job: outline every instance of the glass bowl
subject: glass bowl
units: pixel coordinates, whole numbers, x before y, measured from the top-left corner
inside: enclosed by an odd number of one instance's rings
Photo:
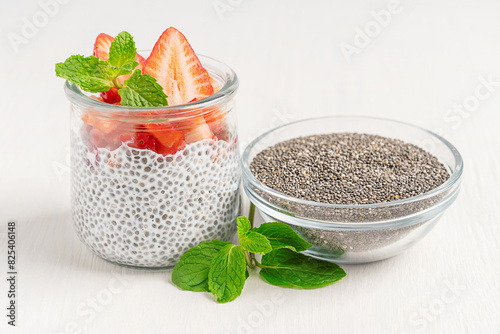
[[[245,148],[242,158],[243,187],[250,200],[256,207],[265,222],[282,222],[290,225],[296,232],[313,245],[303,253],[317,258],[338,263],[363,263],[381,260],[397,255],[410,247],[424,237],[435,225],[445,210],[451,205],[458,195],[463,167],[461,155],[453,145],[440,136],[420,127],[397,121],[379,118],[365,117],[333,116],[301,120],[281,126],[265,133],[254,140]],[[435,156],[448,170],[450,178],[438,187],[419,196],[382,203],[357,205],[330,204],[298,199],[284,194],[270,188],[259,181],[250,170],[251,161],[262,150],[283,141],[303,136],[334,133],[353,132],[378,135],[398,139],[419,146]]]

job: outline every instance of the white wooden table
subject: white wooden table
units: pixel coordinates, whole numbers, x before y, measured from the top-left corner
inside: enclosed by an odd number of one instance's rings
[[[0,333],[421,333],[500,333],[500,224],[498,216],[500,177],[500,19],[500,1],[332,1],[328,2],[216,0],[150,2],[125,0],[110,3],[94,0],[3,1],[0,12],[0,266]],[[234,68],[242,83],[237,97],[240,139],[243,145],[267,129],[297,119],[314,116],[350,114],[386,117],[410,122],[440,132],[460,150],[466,163],[461,195],[428,237],[400,256],[368,265],[344,266],[348,276],[337,284],[317,290],[304,291],[284,289],[265,284],[256,273],[249,278],[240,298],[228,304],[217,305],[208,294],[183,292],[170,283],[170,272],[133,271],[107,263],[90,252],[77,239],[69,216],[69,109],[63,91],[63,81],[54,75],[54,64],[72,54],[90,54],[95,36],[102,31],[114,35],[124,29],[134,34],[139,49],[151,48],[159,34],[170,25],[179,28],[189,39],[197,52],[215,57]],[[7,326],[7,220],[17,219],[18,276],[17,327]]]

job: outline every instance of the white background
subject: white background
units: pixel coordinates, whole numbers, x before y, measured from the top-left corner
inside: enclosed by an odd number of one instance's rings
[[[0,8],[0,269],[6,271],[6,220],[18,220],[18,326],[14,329],[6,327],[7,287],[3,272],[0,276],[0,333],[464,333],[500,333],[500,227],[498,215],[500,178],[499,120],[500,104],[500,1],[428,1],[402,0],[386,26],[377,30],[372,11],[388,10],[389,1],[251,1],[247,0],[157,1],[133,1],[71,0],[50,9],[52,17],[43,13],[43,5],[36,0],[2,1]],[[196,52],[214,57],[233,67],[242,82],[237,97],[240,140],[244,144],[267,129],[290,121],[313,116],[350,114],[386,117],[406,121],[440,132],[458,148],[466,161],[462,192],[432,232],[418,244],[398,257],[368,265],[344,266],[348,276],[337,284],[317,290],[304,291],[283,289],[266,284],[255,273],[247,282],[241,297],[229,304],[217,305],[208,294],[180,291],[169,282],[170,272],[142,272],[117,267],[96,257],[77,240],[69,215],[69,105],[63,93],[63,80],[54,75],[54,64],[75,53],[90,55],[95,36],[102,31],[114,35],[125,29],[134,35],[139,49],[150,49],[161,32],[170,26],[178,27],[188,38]],[[372,38],[355,42],[355,36],[368,26]],[[347,44],[357,48],[357,53],[347,58],[340,49]],[[23,30],[23,26],[35,21],[39,26],[36,31]],[[481,80],[495,81],[489,92]],[[466,103],[461,114],[453,106]],[[25,38],[18,46],[11,39]]]

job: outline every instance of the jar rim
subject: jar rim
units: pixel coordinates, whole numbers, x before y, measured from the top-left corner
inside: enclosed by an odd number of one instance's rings
[[[150,111],[155,113],[153,115],[149,114],[148,117],[153,118],[158,118],[186,116],[193,116],[193,111],[200,110],[220,105],[231,99],[238,89],[239,84],[239,80],[236,74],[230,67],[215,59],[204,55],[197,55],[203,66],[212,77],[216,76],[224,80],[220,90],[213,94],[201,100],[180,105],[155,107],[133,107],[109,104],[92,98],[83,92],[76,84],[66,81],[64,87],[66,96],[71,103],[82,108],[91,108],[102,116],[110,115],[110,117],[123,116],[142,116],[139,112]],[[202,114],[196,113],[196,117]]]

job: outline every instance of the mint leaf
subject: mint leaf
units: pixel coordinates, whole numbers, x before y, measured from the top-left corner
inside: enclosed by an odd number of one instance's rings
[[[246,268],[245,255],[243,247],[230,244],[223,247],[213,259],[211,265],[208,276],[209,280],[209,289],[217,298],[218,302],[223,303],[231,301],[238,297],[241,293],[246,279]]]
[[[255,231],[265,236],[269,240],[273,250],[288,247],[296,252],[300,252],[305,250],[311,247],[312,245],[299,236],[289,225],[282,223],[276,222],[271,223],[264,223],[259,227],[252,230]]]
[[[132,36],[128,32],[124,31],[117,35],[115,39],[112,41],[109,52],[109,65],[117,67],[122,67],[133,62],[135,62],[135,58],[137,53],[135,43]],[[134,65],[132,69],[136,67],[138,65]]]
[[[265,255],[262,257],[262,261],[260,274],[262,278],[271,284],[283,287],[308,289],[326,286],[339,280],[346,276],[345,272],[336,264],[316,259],[309,257],[286,248],[282,248]]]
[[[113,79],[108,71],[108,67],[107,62],[99,60],[99,58],[93,56],[85,57],[81,55],[75,55],[70,57],[63,63],[57,63],[55,69],[57,76],[64,78],[76,84],[85,91],[92,92],[104,92],[109,91],[110,88],[114,86]]]
[[[308,289],[322,287],[333,283],[345,277],[346,273],[336,264],[309,257],[296,251],[302,251],[312,246],[304,240],[288,225],[281,223],[266,223],[257,228],[252,229],[251,224],[247,217],[238,217],[237,221],[240,246],[217,240],[203,243],[187,251],[174,268],[172,275],[172,282],[184,290],[199,291],[209,291],[216,296],[218,302],[223,303],[236,299],[241,293],[245,283],[250,274],[247,265],[251,268],[259,266],[261,277],[268,283],[282,287]],[[249,252],[263,254],[261,264]]]
[[[213,259],[222,248],[231,243],[216,240],[208,242],[204,242],[190,249],[183,255],[175,266],[172,273],[172,282],[180,288],[184,290],[195,291],[209,291],[208,280],[208,275],[211,263]]]
[[[250,231],[251,227],[251,223],[248,218],[244,216],[241,216],[237,218],[237,223],[238,237],[241,238],[246,232]]]
[[[135,70],[133,74],[125,81],[123,87],[118,90],[118,92],[121,98],[121,104],[125,106],[144,107],[167,106],[167,97],[163,91],[163,88],[158,84],[154,78],[146,74],[145,75],[141,74],[141,70]]]
[[[269,240],[263,235],[252,230],[243,234],[239,239],[240,245],[247,250],[252,253],[261,254],[265,254],[271,252],[273,249]]]
[[[120,67],[112,66],[108,66],[108,70],[111,76],[115,78],[122,75],[127,75],[132,73],[137,66],[138,64],[135,60],[131,62],[126,64]]]

